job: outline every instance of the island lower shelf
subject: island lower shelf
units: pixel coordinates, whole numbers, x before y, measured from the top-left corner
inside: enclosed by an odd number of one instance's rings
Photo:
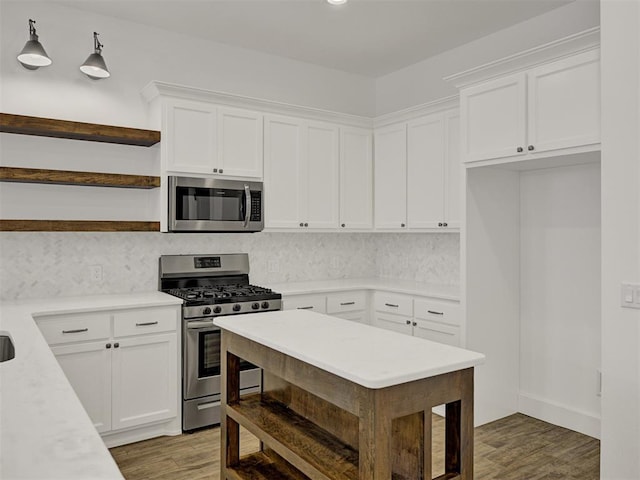
[[[286,354],[231,332],[222,328],[222,364],[221,479],[241,480],[250,479],[389,480],[432,479],[431,409],[436,405],[446,404],[444,471],[436,480],[471,480],[473,476],[473,368],[465,368],[430,377],[383,388],[367,388]],[[264,372],[263,393],[240,398],[239,381],[241,358],[262,367]],[[245,457],[239,455],[239,429],[241,425],[261,441],[262,451]]]

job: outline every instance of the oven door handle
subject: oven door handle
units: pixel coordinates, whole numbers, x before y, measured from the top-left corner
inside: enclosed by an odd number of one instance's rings
[[[215,327],[213,321],[213,317],[212,319],[193,321],[191,321],[187,322],[187,329],[205,329],[209,328],[209,329],[213,328],[218,329],[218,327]]]
[[[244,225],[245,229],[248,226],[250,218],[251,212],[251,196],[250,189],[249,185],[245,184],[244,186],[245,202],[245,214]]]

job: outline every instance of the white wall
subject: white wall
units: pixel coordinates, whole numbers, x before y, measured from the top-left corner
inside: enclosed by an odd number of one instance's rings
[[[522,413],[596,437],[600,437],[600,398],[597,394],[599,386],[597,372],[600,367],[600,287],[601,283],[600,260],[600,164],[589,164],[570,167],[538,170],[520,173],[520,388],[519,409]]]
[[[601,5],[602,143],[602,364],[603,371],[601,475],[602,480],[631,480],[640,478],[640,371],[640,311],[620,307],[620,285],[622,281],[640,283],[640,2],[627,0],[602,0]]]
[[[53,5],[48,2],[1,0],[0,5],[0,108],[3,112],[55,117],[83,121],[141,127],[148,126],[146,104],[139,93],[150,80],[158,80],[212,90],[354,114],[370,116],[374,113],[375,85],[372,79],[265,54],[228,46],[75,9]],[[35,18],[39,39],[54,62],[51,66],[34,71],[25,70],[15,58],[28,39],[28,18]],[[92,31],[98,31],[104,47],[103,54],[112,77],[106,80],[92,81],[77,69],[93,50]]]
[[[587,29],[599,25],[599,5],[597,0],[578,0],[567,5],[482,38],[392,73],[378,78],[376,82],[376,114],[380,115],[431,101],[458,93],[456,88],[443,80],[445,76],[466,70]],[[474,19],[461,19],[470,22]]]

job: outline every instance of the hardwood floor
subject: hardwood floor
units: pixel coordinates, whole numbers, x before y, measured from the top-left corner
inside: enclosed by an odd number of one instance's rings
[[[475,429],[475,478],[479,480],[597,480],[599,476],[600,441],[590,437],[520,414],[516,414]],[[173,437],[163,437],[110,449],[111,453],[127,480],[218,480],[220,467],[219,427]],[[443,418],[433,415],[434,477],[443,472],[444,424]],[[258,450],[259,441],[245,430],[241,430],[241,453],[249,453]]]

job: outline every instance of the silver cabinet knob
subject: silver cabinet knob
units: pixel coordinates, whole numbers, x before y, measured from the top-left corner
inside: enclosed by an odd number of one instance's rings
[[[223,169],[221,169],[223,168],[219,169],[219,173],[223,173]]]
[[[533,145],[529,145],[528,148],[529,151],[533,151],[534,150],[534,146]]]
[[[213,168],[213,172],[216,173],[218,172],[218,169],[217,168]]]
[[[517,147],[517,152],[519,153],[523,152],[523,148],[521,147]]]

